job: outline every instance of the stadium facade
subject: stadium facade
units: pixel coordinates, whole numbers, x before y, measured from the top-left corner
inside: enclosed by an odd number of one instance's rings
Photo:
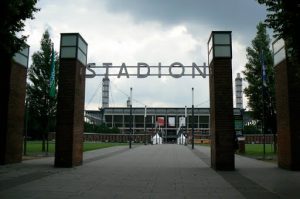
[[[194,127],[194,134],[210,135],[210,112],[209,108],[194,108],[194,119],[192,116],[192,108],[167,108],[159,107],[153,108],[133,107],[132,110],[132,121],[131,123],[130,107],[110,107],[108,108],[103,108],[99,110],[86,110],[85,113],[86,122],[87,122],[99,125],[105,123],[109,127],[116,127],[120,129],[121,133],[126,134],[130,133],[131,128],[133,134],[141,134],[145,133],[153,135],[157,132],[161,134],[165,141],[170,142],[175,142],[179,133],[186,133],[190,135],[192,131],[192,127]],[[242,114],[241,109],[236,108],[233,109],[235,121],[235,127],[236,131],[241,131],[243,123],[242,120]]]

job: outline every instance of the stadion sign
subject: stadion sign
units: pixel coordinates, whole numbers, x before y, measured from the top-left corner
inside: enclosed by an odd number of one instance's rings
[[[124,63],[121,64],[121,66],[115,66],[111,63],[103,63],[102,66],[98,66],[97,67],[95,63],[91,63],[87,65],[87,70],[90,71],[86,74],[86,78],[92,78],[96,76],[106,76],[104,77],[112,76],[116,76],[119,78],[123,76],[128,78],[131,76],[135,76],[138,78],[145,78],[149,76],[156,76],[160,78],[163,76],[170,76],[174,78],[179,78],[183,76],[192,76],[193,79],[197,76],[200,76],[204,78],[209,75],[207,70],[208,66],[204,62],[203,66],[199,66],[193,62],[191,66],[185,66],[179,62],[175,62],[167,66],[162,66],[160,62],[155,66],[151,66],[146,63],[138,62],[136,66],[129,66]]]

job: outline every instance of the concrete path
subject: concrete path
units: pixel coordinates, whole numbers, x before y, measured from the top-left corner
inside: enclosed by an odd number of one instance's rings
[[[158,145],[134,146],[129,150],[127,146],[108,148],[84,153],[84,164],[78,167],[66,169],[53,167],[54,157],[23,161],[25,162],[19,164],[0,166],[0,199],[27,198],[70,198],[74,199],[79,198],[128,198],[132,199],[139,198],[173,198],[226,198],[230,199],[247,198],[263,199],[284,198],[300,198],[300,172],[295,172],[278,169],[277,165],[243,157],[236,155],[236,171],[226,172],[216,172],[210,168],[209,148],[197,146],[192,150],[187,146],[171,144],[167,145]]]

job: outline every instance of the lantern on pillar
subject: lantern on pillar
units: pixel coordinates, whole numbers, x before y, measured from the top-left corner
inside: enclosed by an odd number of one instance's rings
[[[208,43],[208,64],[215,58],[232,58],[232,46],[231,31],[212,31]]]
[[[28,68],[29,54],[29,47],[27,44],[25,47],[14,55],[13,60],[18,64],[23,66],[27,69]]]
[[[86,65],[87,61],[87,44],[83,38],[77,33],[62,33],[61,36],[61,43],[60,54],[60,58],[67,59],[72,59],[76,58],[79,61],[84,65]]]
[[[285,60],[286,58],[285,43],[283,39],[278,39],[274,41],[272,45],[273,50],[274,66],[278,65],[281,61]]]
[[[210,81],[210,114],[211,120],[210,124],[211,138],[211,167],[217,170],[234,170],[235,167],[234,162],[234,136],[235,138],[234,130],[233,107],[232,84],[232,44],[231,31],[212,31],[212,32],[208,41],[208,60],[210,73],[209,77]]]

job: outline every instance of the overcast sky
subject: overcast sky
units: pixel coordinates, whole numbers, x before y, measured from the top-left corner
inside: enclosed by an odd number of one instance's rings
[[[157,65],[159,61],[164,65],[169,65],[174,62],[180,62],[186,65],[190,65],[194,62],[200,65],[207,61],[207,44],[211,31],[232,31],[233,47],[233,78],[242,70],[246,62],[246,47],[250,46],[256,32],[256,25],[265,19],[266,13],[265,8],[254,0],[211,0],[207,1],[199,0],[62,0],[54,0],[50,1],[39,1],[37,5],[41,10],[35,14],[35,20],[27,20],[24,34],[30,35],[27,42],[30,46],[31,54],[39,49],[43,32],[48,29],[55,46],[55,50],[59,52],[60,33],[78,32],[88,42],[88,63],[95,62],[98,66],[105,62],[111,62],[115,65],[120,65],[124,62],[129,65],[135,65],[139,62],[144,62],[150,65]],[[143,79],[120,77],[122,78],[111,77],[110,98],[110,106],[125,106],[131,86],[133,89],[133,106],[164,107],[178,107],[191,106],[192,100],[192,86],[195,90],[195,107],[209,107],[209,93],[208,78],[197,77],[193,79],[189,77],[184,77],[177,79],[170,77],[150,77]],[[101,105],[101,87],[102,77],[86,80],[85,109],[98,109]]]

